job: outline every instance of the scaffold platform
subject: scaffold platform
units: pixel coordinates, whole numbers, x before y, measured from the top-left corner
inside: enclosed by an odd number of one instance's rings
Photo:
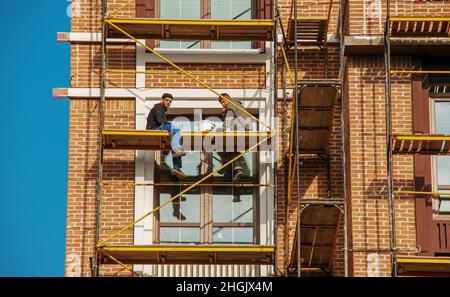
[[[274,256],[275,246],[265,246],[257,245],[247,246],[231,245],[227,246],[211,245],[148,245],[146,246],[106,246],[98,249],[103,255],[100,260],[102,264],[117,264],[117,261],[110,259],[107,254],[124,264],[230,264],[253,265],[270,265],[274,263]]]

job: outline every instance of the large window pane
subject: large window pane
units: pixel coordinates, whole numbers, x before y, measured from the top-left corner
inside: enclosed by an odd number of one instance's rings
[[[243,228],[241,227],[237,228],[221,227],[213,228],[213,243],[218,244],[253,244],[253,228]]]
[[[200,228],[192,228],[170,227],[160,227],[160,244],[196,244],[200,242]]]
[[[226,222],[253,223],[253,196],[248,194],[241,194],[241,188],[234,188],[229,190],[230,194],[214,194],[213,207],[213,222]]]
[[[438,178],[438,185],[450,185],[450,157],[444,156],[437,156]]]
[[[435,134],[450,134],[450,102],[435,102]],[[438,186],[450,186],[450,157],[442,156],[436,156],[437,164]],[[450,195],[448,196],[443,196],[439,197],[439,213],[450,213]],[[441,192],[448,192],[448,190],[443,189],[439,188],[438,191]]]
[[[164,0],[160,2],[160,15],[162,19],[200,19],[200,0]],[[200,48],[200,43],[193,45],[195,41],[172,41],[162,40],[160,43],[161,48],[187,48],[194,45],[190,48]]]
[[[243,179],[256,178],[255,161],[257,155],[254,151],[246,154],[240,158],[240,162],[243,169],[243,175],[241,179]],[[236,156],[236,154],[220,152],[221,153],[213,152],[213,168],[216,169],[220,167],[227,162]],[[234,169],[236,162],[226,167],[225,169],[215,173],[214,178],[223,178],[227,181],[231,181],[231,173]],[[206,118],[206,119],[215,123],[215,130],[222,131],[223,125],[223,121],[216,116],[211,116]],[[259,139],[247,139],[241,138],[236,140],[236,145],[244,146],[244,142],[253,145],[257,143]],[[257,132],[257,124],[253,120],[252,125],[252,130]],[[221,181],[220,179],[215,181]]]
[[[200,223],[200,194],[183,194],[181,199],[176,199],[169,204],[172,204],[161,208],[160,211],[160,223],[169,222],[180,222],[178,214],[180,212],[186,218],[181,222],[194,223]],[[160,204],[164,203],[170,199],[174,194],[162,193],[160,195]],[[181,191],[181,188],[175,187],[174,192],[175,194]]]
[[[439,212],[442,213],[450,213],[450,191],[446,191],[440,190],[440,192],[449,192],[449,195],[447,196],[443,196],[439,197]]]
[[[438,134],[450,134],[450,102],[436,102],[435,107],[435,117],[436,121],[435,123],[436,129],[435,133]]]
[[[201,161],[200,160],[200,152],[186,152],[186,155],[182,157],[182,171],[187,175],[189,179],[198,179],[200,172]],[[173,167],[173,163],[172,158],[170,152],[162,152],[161,155],[162,160],[161,161],[161,180],[167,181],[170,180],[178,183],[178,179],[176,177],[172,176],[171,171]]]
[[[240,158],[240,164],[243,170],[242,181],[245,181],[245,179],[254,178],[256,177],[255,162],[256,152],[249,152]],[[213,168],[216,169],[220,167],[228,161],[235,157],[235,155],[228,153],[218,153],[214,152],[213,155]],[[225,169],[218,172],[213,177],[224,177],[227,181],[231,181],[231,173],[234,169],[237,163],[235,162],[225,168]]]
[[[251,0],[211,0],[211,19],[225,20],[230,19],[244,20],[251,19],[252,14],[251,9]],[[244,41],[244,42],[211,42],[211,48],[216,49],[251,49],[251,42]]]

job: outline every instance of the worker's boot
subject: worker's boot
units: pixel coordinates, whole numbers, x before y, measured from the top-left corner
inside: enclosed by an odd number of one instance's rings
[[[188,199],[184,196],[182,196],[176,199],[180,202],[183,202],[187,200]]]
[[[173,155],[175,158],[179,158],[186,155],[186,152],[184,150],[180,149],[176,150],[173,151]]]
[[[217,173],[221,175],[225,174],[225,173],[227,169],[225,166],[224,168],[220,169]],[[224,164],[220,165],[223,166],[223,165]]]
[[[235,169],[234,171],[233,178],[233,182],[237,182],[243,174],[243,170],[241,169]]]
[[[179,220],[183,221],[187,219],[186,218],[179,210],[174,210],[173,215],[175,217]]]
[[[174,168],[173,170],[172,168],[172,174],[180,179],[186,179],[187,177],[187,175],[181,171],[182,170],[178,168]]]

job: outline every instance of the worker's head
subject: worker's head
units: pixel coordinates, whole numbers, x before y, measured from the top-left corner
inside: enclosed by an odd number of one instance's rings
[[[220,97],[219,96],[218,100],[222,106],[226,108],[227,107],[229,102],[222,97],[224,97],[231,101],[232,100],[230,95],[226,93],[222,93]]]
[[[164,93],[162,96],[162,103],[164,107],[168,108],[170,107],[173,100],[173,98],[172,94],[168,93]]]

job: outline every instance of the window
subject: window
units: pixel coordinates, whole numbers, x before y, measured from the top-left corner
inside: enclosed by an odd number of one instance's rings
[[[220,19],[227,20],[229,19],[246,20],[252,19],[252,15],[251,0],[211,0],[211,19]],[[211,48],[216,49],[251,49],[251,41],[237,42],[224,42],[211,42]]]
[[[201,0],[165,0],[160,2],[160,18],[165,19],[200,19],[200,4]],[[200,43],[193,41],[176,41],[160,40],[160,48],[200,48]]]
[[[162,207],[157,217],[159,224],[159,232],[157,235],[159,243],[164,244],[195,244],[200,243],[201,227],[201,207],[202,199],[200,188],[195,188],[186,193],[179,199],[172,201],[170,206]],[[156,180],[165,185],[160,187],[155,187],[156,192],[155,207],[167,201],[172,197],[182,191],[183,187],[169,184],[175,184],[178,180],[170,173],[173,167],[172,160],[170,153],[165,152],[161,152],[159,156],[159,165],[156,170],[155,174]],[[198,179],[201,172],[201,152],[187,152],[187,155],[183,157],[183,171],[187,176],[187,182],[192,182]],[[179,116],[172,123],[184,131],[192,131],[196,128],[193,125],[194,121],[184,116]]]
[[[258,215],[259,206],[258,202],[259,188],[253,187],[224,186],[224,184],[232,184],[232,165],[222,172],[218,172],[207,182],[207,186],[196,187],[182,196],[161,209],[155,217],[157,226],[154,239],[155,243],[164,244],[198,244],[202,243],[222,245],[259,244]],[[187,187],[178,185],[179,180],[171,175],[172,161],[171,154],[161,152],[155,161],[155,182],[160,183],[160,186],[155,187],[155,207],[167,201]],[[223,162],[222,155],[216,152],[212,153],[200,152],[187,152],[182,161],[182,170],[188,177],[183,182],[184,184],[193,183],[202,176],[219,167]],[[245,154],[241,163],[243,170],[239,183],[259,183],[258,156],[256,152]],[[210,117],[196,113],[195,117],[175,116],[168,117],[173,123],[184,131],[194,131],[198,130],[197,120],[207,119],[218,122],[217,117]],[[217,183],[222,186],[210,186]],[[221,127],[221,124],[215,126]]]
[[[446,156],[436,156],[437,178],[437,187],[438,192],[449,192],[449,196],[439,196],[438,207],[439,213],[446,214],[450,214],[450,157]],[[435,101],[435,134],[443,134],[450,135],[450,101]]]
[[[254,232],[253,228],[254,218],[255,202],[253,190],[247,191],[236,188],[213,188],[213,243],[218,244],[251,244],[256,241],[254,238]]]
[[[165,0],[160,2],[160,18],[165,19],[196,19],[207,18],[225,20],[234,19],[243,20],[252,19],[252,0]],[[229,49],[248,49],[252,48],[252,42],[248,41],[238,42],[215,42],[185,41],[168,41],[164,40],[160,42],[160,48],[198,48]]]

